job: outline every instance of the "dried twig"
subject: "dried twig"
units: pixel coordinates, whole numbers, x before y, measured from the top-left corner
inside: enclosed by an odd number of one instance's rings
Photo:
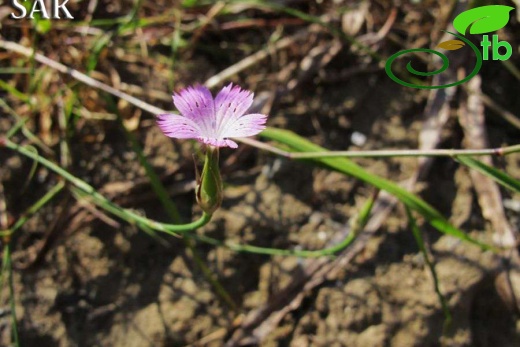
[[[502,247],[511,247],[516,244],[514,232],[508,222],[503,208],[501,195],[497,184],[488,177],[472,169],[470,173],[484,217],[489,220],[493,228],[495,242]],[[476,76],[468,82],[468,90],[473,92],[463,100],[459,109],[459,119],[465,134],[465,143],[468,148],[475,149],[485,148],[488,144],[487,134],[484,121],[484,108],[483,103],[479,96],[480,84],[480,76]],[[481,159],[486,165],[493,165],[490,157],[485,157]]]
[[[32,49],[28,48],[16,43],[0,39],[0,48],[15,52],[23,55],[27,57],[33,56],[34,52],[34,59],[39,62],[70,76],[90,86],[104,91],[117,97],[123,99],[136,106],[153,114],[158,114],[165,113],[166,111],[142,101],[134,97],[120,91],[108,85],[98,81],[76,70],[66,66],[39,53],[35,53]]]

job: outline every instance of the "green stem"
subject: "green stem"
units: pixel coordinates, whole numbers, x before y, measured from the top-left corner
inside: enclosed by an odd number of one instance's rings
[[[367,200],[356,217],[353,217],[349,234],[341,242],[326,248],[314,251],[305,251],[307,250],[300,251],[261,247],[246,245],[239,245],[230,243],[226,243],[226,246],[233,251],[272,255],[295,256],[305,258],[313,258],[336,254],[349,246],[357,237],[364,228],[370,216],[376,198],[379,191],[375,191],[377,192]]]
[[[369,158],[400,157],[452,157],[457,158],[463,156],[485,156],[490,155],[503,156],[520,152],[520,144],[497,148],[460,150],[454,149],[413,150],[379,150],[357,151],[325,151],[291,152],[283,150],[253,139],[245,138],[240,138],[239,141],[264,150],[292,159],[310,159],[333,158],[339,157],[352,158],[358,157]]]
[[[17,144],[7,139],[3,139],[1,142],[4,146],[32,159],[61,176],[75,186],[92,197],[95,204],[102,207],[111,213],[125,220],[130,220],[139,225],[143,224],[151,229],[177,236],[177,233],[184,233],[201,227],[210,221],[211,216],[205,213],[197,220],[193,222],[185,224],[166,224],[151,220],[145,217],[139,215],[127,209],[122,208],[110,201],[102,195],[97,192],[91,185],[76,177],[64,169],[24,147]]]
[[[166,189],[162,183],[159,177],[156,173],[153,168],[147,160],[136,138],[131,132],[127,130],[119,114],[118,115],[118,120],[120,124],[132,146],[133,151],[136,153],[142,166],[143,166],[150,181],[152,188],[159,199],[165,210],[173,222],[178,223],[182,220],[181,219],[176,206],[170,197]],[[218,281],[215,275],[204,262],[202,258],[197,251],[195,243],[193,239],[184,238],[183,241],[188,249],[188,253],[191,257],[196,265],[203,274],[206,280],[212,285],[216,292],[228,306],[234,310],[236,309],[236,305],[229,294],[225,289]],[[117,107],[113,109],[117,114]],[[212,215],[209,213],[205,213],[205,215]]]
[[[215,274],[206,264],[196,249],[196,238],[192,237],[183,239],[184,243],[188,249],[188,255],[190,255],[197,266],[202,273],[205,279],[212,285],[216,292],[227,305],[233,310],[237,311],[237,305],[228,292],[222,285]]]
[[[9,296],[12,325],[12,330],[14,341],[15,346],[19,347],[20,345],[18,333],[18,326],[17,322],[15,300],[15,296],[11,256],[10,246],[9,242],[6,242],[3,251],[3,258],[2,275],[2,279],[4,274],[6,271],[8,276]],[[3,288],[3,282],[1,286]]]
[[[438,277],[433,262],[430,258],[426,248],[424,240],[409,207],[405,206],[406,211],[412,232],[420,251],[421,252],[428,267],[432,276],[434,283],[434,289],[438,297],[441,304],[445,319],[443,330],[446,332],[450,325],[452,320],[452,317],[446,300],[440,289]]]
[[[49,154],[53,154],[53,151],[47,146],[33,133],[25,126],[30,117],[22,117],[17,114],[3,99],[0,99],[0,106],[5,112],[9,114],[16,119],[17,123],[6,133],[5,137],[9,139],[17,133],[20,129],[18,126],[21,126],[21,131],[30,141]],[[29,105],[29,101],[23,101]],[[12,90],[8,92],[12,95]]]
[[[153,230],[162,232],[176,236],[180,233],[185,236],[209,244],[220,247],[224,247],[239,252],[246,252],[259,254],[307,257],[317,257],[327,255],[331,255],[350,245],[357,235],[358,232],[354,230],[347,236],[347,238],[338,244],[328,248],[316,251],[296,250],[288,250],[237,244],[233,243],[225,242],[203,235],[199,235],[188,232],[206,225],[211,219],[211,215],[205,213],[197,220],[193,222],[179,225],[173,224],[166,224],[151,220],[119,206],[113,203],[103,196],[96,192],[94,188],[57,165],[22,146],[18,145],[7,139],[0,139],[0,144],[21,154],[41,164],[62,177],[68,181],[74,186],[73,193],[79,195],[83,198],[89,199],[96,205],[127,222],[135,225],[144,230]],[[360,225],[365,225],[372,202],[371,202],[362,209],[360,216],[361,223],[357,223]]]
[[[170,198],[159,177],[144,155],[143,151],[134,134],[127,130],[120,115],[118,113],[117,107],[113,107],[113,111],[118,114],[118,121],[131,145],[133,151],[136,153],[140,163],[145,170],[153,190],[173,222],[178,223],[182,220],[176,206]]]
[[[50,190],[41,198],[28,209],[16,222],[12,227],[4,231],[0,231],[0,236],[8,236],[13,234],[17,230],[24,225],[29,218],[35,213],[39,210],[53,198],[63,189],[65,185],[63,181],[60,181]]]

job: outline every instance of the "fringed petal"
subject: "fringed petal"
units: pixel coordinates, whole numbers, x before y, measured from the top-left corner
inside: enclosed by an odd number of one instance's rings
[[[221,136],[226,138],[229,137],[245,137],[252,136],[256,135],[265,129],[265,124],[268,116],[261,114],[248,114],[242,116],[235,119],[233,123],[230,123]]]
[[[159,115],[158,114],[157,123],[159,127],[165,135],[169,137],[182,139],[191,138],[198,138],[204,136],[201,132],[199,126],[195,122],[188,118],[179,115],[171,114],[163,114]]]
[[[173,99],[174,104],[181,114],[183,116],[191,120],[196,123],[204,136],[209,137],[216,136],[215,131],[215,111],[213,98],[210,91],[206,87],[200,86],[196,86],[194,87],[189,87],[179,92],[174,94]]]
[[[239,86],[234,86],[231,84],[223,88],[218,94],[215,99],[216,125],[217,125],[216,132],[219,138],[226,137],[222,135],[228,132],[229,127],[240,117],[243,116],[253,103],[253,93],[246,90],[242,90]]]

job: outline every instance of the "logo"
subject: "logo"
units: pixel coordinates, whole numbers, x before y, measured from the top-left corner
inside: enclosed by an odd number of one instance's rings
[[[416,70],[413,67],[410,60],[406,66],[406,70],[413,75],[426,77],[436,75],[445,71],[449,66],[449,60],[446,55],[436,50],[425,48],[419,48],[400,51],[389,57],[385,65],[385,70],[388,76],[394,81],[404,86],[423,89],[436,89],[452,87],[466,82],[475,76],[480,70],[482,66],[483,60],[487,60],[491,57],[494,60],[506,60],[510,58],[512,54],[512,47],[507,41],[499,41],[498,34],[491,35],[491,41],[488,33],[501,29],[509,22],[509,12],[513,10],[513,7],[500,5],[489,5],[475,8],[460,13],[453,21],[453,26],[458,33],[444,31],[458,38],[440,43],[437,47],[447,50],[457,50],[467,46],[474,52],[476,58],[476,62],[472,71],[463,79],[449,84],[434,86],[430,86],[411,83],[403,80],[396,76],[392,70],[392,65],[396,59],[405,54],[411,53],[422,52],[430,53],[436,55],[442,59],[442,66],[437,70],[430,72],[424,72]],[[482,48],[482,54],[477,46],[464,36],[467,34],[484,34],[480,45]]]

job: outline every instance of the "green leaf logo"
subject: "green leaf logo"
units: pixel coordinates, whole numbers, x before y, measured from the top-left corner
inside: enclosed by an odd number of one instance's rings
[[[465,11],[460,14],[454,19],[453,24],[456,30],[461,34],[465,35],[468,28],[470,34],[483,34],[498,30],[504,27],[509,22],[509,12],[514,9],[514,7],[499,5],[489,5],[470,9],[472,10]]]

